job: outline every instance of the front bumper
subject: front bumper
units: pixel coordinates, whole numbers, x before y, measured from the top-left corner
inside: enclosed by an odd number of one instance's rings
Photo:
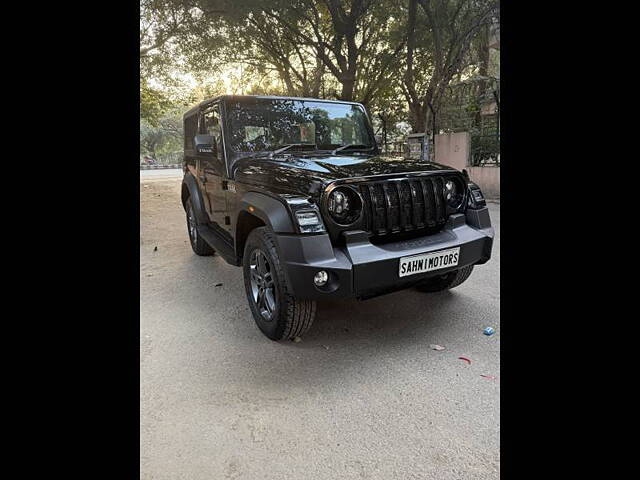
[[[380,245],[371,244],[364,232],[347,232],[345,246],[333,247],[328,235],[298,235],[280,234],[276,235],[280,261],[295,296],[302,299],[345,298],[366,298],[410,287],[427,278],[440,275],[465,266],[485,263],[490,259],[494,233],[489,217],[488,208],[468,210],[466,214],[452,215],[442,231],[432,235]],[[460,246],[460,258],[457,266],[399,278],[398,272],[400,258],[425,253],[430,253]],[[326,270],[331,278],[323,288],[314,286],[313,278],[319,270]]]

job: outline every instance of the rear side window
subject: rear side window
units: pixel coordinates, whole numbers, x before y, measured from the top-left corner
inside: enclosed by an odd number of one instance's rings
[[[222,136],[221,130],[220,117],[218,111],[218,106],[214,105],[213,107],[206,111],[201,114],[200,122],[199,133],[206,134],[214,136],[216,143],[220,146],[222,141],[221,134]]]
[[[184,150],[193,150],[194,146],[194,137],[196,136],[198,127],[198,115],[193,115],[184,119]]]

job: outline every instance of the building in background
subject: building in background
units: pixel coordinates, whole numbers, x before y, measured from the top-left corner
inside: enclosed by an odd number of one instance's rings
[[[500,194],[500,36],[499,21],[495,20],[493,24],[487,29],[486,40],[477,53],[482,60],[477,74],[453,84],[449,88],[446,100],[437,118],[433,150],[433,159],[438,163],[449,165],[460,170],[465,169],[469,172],[471,179],[480,186],[488,198],[499,198]],[[406,139],[410,142],[418,139]]]

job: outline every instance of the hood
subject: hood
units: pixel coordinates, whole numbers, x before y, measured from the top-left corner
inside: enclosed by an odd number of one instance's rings
[[[328,154],[306,155],[281,155],[270,158],[266,154],[254,155],[237,161],[234,166],[236,181],[249,184],[268,186],[277,193],[314,193],[324,185],[333,181],[349,178],[364,177],[375,175],[401,175],[412,172],[427,172],[453,169],[451,167],[434,163],[404,158],[400,156],[368,155],[357,154],[349,155],[334,155]]]

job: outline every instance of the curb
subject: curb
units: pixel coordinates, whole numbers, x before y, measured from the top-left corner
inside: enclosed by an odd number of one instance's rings
[[[169,165],[140,165],[140,170],[146,170],[165,169],[175,169],[182,168],[182,164],[173,164]]]

